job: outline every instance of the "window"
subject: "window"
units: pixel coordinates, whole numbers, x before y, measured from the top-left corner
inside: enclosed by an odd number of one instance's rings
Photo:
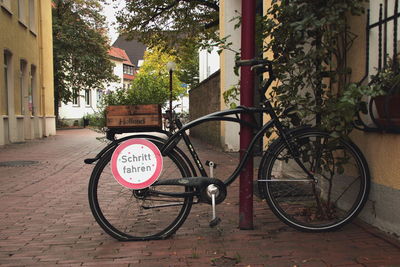
[[[36,19],[35,0],[29,0],[29,27],[32,32],[36,32]]]
[[[125,65],[123,65],[123,70],[124,74],[128,74],[131,75],[135,74],[133,72],[133,66]]]
[[[85,92],[85,105],[87,106],[91,106],[91,91],[90,89],[86,89]]]
[[[30,85],[28,89],[28,107],[29,111],[32,116],[36,115],[37,112],[36,107],[35,98],[37,94],[36,79],[36,67],[33,65],[31,65],[30,78]]]
[[[5,7],[10,11],[11,9],[10,4],[10,0],[0,0],[0,4]]]
[[[20,82],[20,107],[19,111],[21,115],[24,115],[25,113],[25,103],[26,85],[26,69],[27,64],[25,60],[21,60],[20,63],[19,84]]]
[[[18,15],[19,21],[25,25],[26,23],[25,2],[25,0],[18,0]]]
[[[2,108],[1,113],[7,115],[8,113],[8,93],[11,88],[9,88],[13,85],[11,84],[12,78],[11,79],[12,72],[11,74],[12,69],[11,64],[11,60],[12,56],[10,52],[6,51],[5,50],[3,55],[4,57],[4,88],[2,93],[1,91]]]
[[[80,106],[79,99],[79,90],[75,89],[73,89],[72,99],[72,103],[74,107],[75,105],[76,107]]]
[[[103,93],[104,93],[103,90],[99,89],[97,89],[97,106],[100,106],[101,104]]]

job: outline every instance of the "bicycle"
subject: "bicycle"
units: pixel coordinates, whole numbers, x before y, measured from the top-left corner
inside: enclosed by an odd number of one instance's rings
[[[227,187],[233,183],[252,154],[257,140],[263,137],[269,129],[275,128],[278,136],[263,153],[259,168],[257,181],[260,195],[264,198],[275,215],[288,225],[302,231],[315,232],[333,231],[350,222],[362,209],[368,197],[370,182],[370,176],[367,162],[358,147],[348,139],[333,137],[328,133],[314,128],[304,127],[291,129],[284,126],[265,95],[267,89],[275,78],[270,60],[238,60],[238,66],[249,65],[264,72],[268,72],[269,76],[261,88],[261,107],[248,107],[240,106],[234,109],[216,112],[197,119],[183,126],[178,119],[176,123],[178,130],[165,139],[150,135],[130,136],[116,140],[106,147],[94,158],[86,159],[86,164],[97,161],[90,179],[88,193],[91,210],[97,222],[106,233],[121,241],[151,240],[168,238],[182,225],[190,213],[192,205],[200,203],[211,204],[213,215],[209,226],[215,226],[220,221],[215,212],[215,207],[224,201],[227,194]],[[245,125],[254,129],[255,135],[238,165],[229,178],[223,181],[213,176],[213,162],[209,163],[210,177],[185,131],[199,124],[215,120],[233,122]],[[164,160],[162,173],[156,182],[145,188],[136,190],[125,188],[116,182],[108,166],[114,151],[122,144],[132,138],[144,138],[159,148]],[[263,125],[241,120],[239,115],[246,113],[254,115],[267,113],[271,119]],[[191,159],[177,145],[182,141],[189,152]]]
[[[178,119],[178,115],[175,110],[181,105],[179,103],[172,108],[172,115],[170,110],[169,109],[165,111],[165,114],[163,114],[163,127],[164,131],[167,131],[171,133],[175,132],[177,129],[175,128],[177,128],[174,122],[175,121]]]

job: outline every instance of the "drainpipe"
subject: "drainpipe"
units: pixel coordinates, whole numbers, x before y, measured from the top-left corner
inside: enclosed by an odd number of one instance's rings
[[[39,50],[38,65],[36,70],[38,74],[39,78],[39,82],[38,91],[40,91],[39,95],[39,103],[37,104],[38,108],[40,105],[40,115],[39,113],[35,116],[42,117],[42,133],[40,137],[49,136],[47,135],[46,104],[46,88],[44,85],[44,58],[43,51],[44,47],[43,42],[43,23],[44,25],[43,18],[42,5],[42,1],[38,1],[38,8],[37,6],[38,14],[38,24],[36,29],[38,34],[38,42]]]
[[[240,200],[239,207],[239,228],[244,230],[253,229],[253,159],[251,156],[240,175],[240,191],[239,196]],[[241,58],[242,60],[254,58],[255,50],[255,27],[256,5],[256,0],[242,0],[242,14],[241,37]],[[249,66],[242,66],[240,74],[240,105],[251,107],[254,106],[254,75]],[[241,125],[240,132],[240,157],[242,159],[246,150],[250,143],[253,136],[253,132],[251,128]],[[242,114],[241,119],[248,121],[252,121],[252,116],[249,114]]]

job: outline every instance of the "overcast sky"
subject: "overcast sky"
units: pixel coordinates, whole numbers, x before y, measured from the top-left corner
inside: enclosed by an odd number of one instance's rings
[[[113,25],[113,23],[116,23],[116,18],[115,18],[117,11],[122,9],[125,5],[125,0],[106,0],[107,4],[105,5],[104,6],[103,14],[106,16],[108,25],[109,33],[109,35],[111,39],[111,44],[115,43],[114,42],[118,37],[117,29],[117,25]]]

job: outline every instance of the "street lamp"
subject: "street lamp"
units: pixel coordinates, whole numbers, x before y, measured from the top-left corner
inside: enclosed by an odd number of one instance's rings
[[[176,63],[174,62],[168,62],[166,65],[166,67],[169,73],[169,80],[170,98],[169,103],[170,109],[169,107],[170,112],[169,117],[170,121],[169,126],[170,124],[170,129],[168,130],[172,131],[172,111],[172,103],[173,93],[172,95],[173,87],[173,82],[172,78],[173,72],[174,71],[176,67]]]

